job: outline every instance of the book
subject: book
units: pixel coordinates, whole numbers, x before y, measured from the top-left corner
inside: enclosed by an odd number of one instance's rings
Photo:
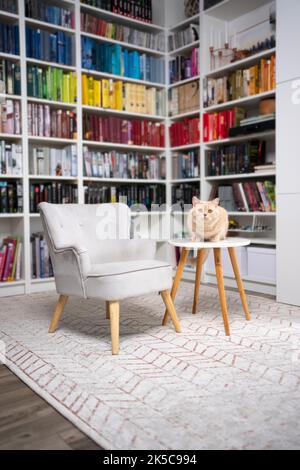
[[[192,201],[193,197],[200,197],[200,187],[199,183],[186,183],[182,184],[172,185],[172,204],[178,206],[178,210],[186,209],[185,205],[186,206],[192,207]]]
[[[200,118],[189,118],[183,120],[172,123],[169,128],[171,147],[183,146],[186,145],[200,142]]]
[[[108,74],[122,76],[134,79],[156,83],[165,84],[165,63],[164,58],[160,58],[154,57],[148,54],[142,54],[136,51],[132,51],[122,47],[118,44],[111,45],[99,43],[92,38],[82,37],[82,68],[89,70],[94,70]]]
[[[91,150],[86,145],[83,149],[84,167],[84,176],[90,177],[105,178],[130,179],[166,179],[166,164],[165,159],[154,155],[150,155],[140,154],[136,152],[128,153],[112,151],[110,152],[103,152]]]
[[[58,109],[51,109],[49,105],[45,105],[32,103],[28,103],[28,135],[32,136],[49,137],[53,137],[65,139],[76,139],[77,135],[77,124],[76,115],[73,111]]]
[[[164,116],[166,111],[165,93],[164,90],[159,90],[154,87],[147,87],[143,85],[128,83],[116,80],[101,79],[99,80],[82,73],[82,101],[83,105],[115,110],[125,111],[135,113]]]
[[[98,8],[116,13],[123,16],[127,16],[135,19],[149,23],[152,23],[152,0],[145,0],[141,1],[139,0],[121,1],[111,0],[107,1],[99,0],[84,0],[82,3],[89,5],[94,6]]]
[[[208,176],[218,176],[253,173],[256,168],[261,168],[265,162],[266,154],[266,142],[264,141],[254,140],[249,142],[233,145],[220,146],[216,149],[207,151],[208,172]]]
[[[29,157],[29,167],[31,175],[38,175],[55,176],[70,177],[77,176],[77,148],[75,144],[64,148],[40,147],[36,147],[30,148]]]
[[[5,23],[0,22],[0,52],[11,54],[18,55],[20,54],[19,39],[19,26],[15,24]]]
[[[57,25],[62,26],[66,28],[74,28],[75,24],[74,15],[74,11],[68,9],[53,5],[48,5],[38,0],[25,0],[25,17],[31,18],[42,21]]]
[[[28,58],[32,58],[71,66],[73,61],[73,57],[72,36],[63,31],[59,31],[55,33],[50,33],[49,31],[26,26],[26,55]]]
[[[30,238],[31,254],[31,279],[45,279],[54,277],[53,269],[48,247],[44,237],[44,234],[40,232],[36,233],[32,233]]]
[[[16,100],[7,99],[3,102],[0,102],[0,133],[7,134],[21,134],[21,111],[20,102]]]
[[[260,181],[251,180],[243,182],[236,182],[231,184],[221,185],[215,185],[213,186],[210,198],[219,197],[221,206],[230,212],[261,212],[262,214],[265,212],[276,212],[276,187],[273,180]]]
[[[276,86],[276,57],[274,53],[269,59],[261,59],[257,65],[252,66],[249,68],[237,70],[223,77],[216,78],[208,78],[204,79],[204,106],[207,107],[225,103],[235,100],[274,90]]]
[[[198,76],[200,73],[200,60],[199,55],[200,48],[193,48],[189,56],[181,56],[179,55],[169,61],[169,83],[173,84],[183,80],[189,79]]]
[[[18,8],[17,4],[17,0],[0,0],[0,9],[7,12],[15,14],[17,14]]]
[[[22,248],[21,237],[16,237],[10,236],[3,239],[0,245],[0,282],[11,282],[20,280],[21,272],[22,256]]]
[[[19,144],[9,143],[3,140],[0,140],[0,175],[12,175],[21,176],[23,167],[23,159],[22,146]]]
[[[69,183],[63,182],[58,182],[53,182],[38,183],[34,182],[30,183],[29,192],[30,213],[38,213],[38,205],[42,202],[46,202],[56,204],[63,204],[78,203],[78,190],[77,185]]]
[[[14,62],[8,60],[2,59],[0,62],[0,81],[3,82],[4,87],[1,92],[2,93],[10,95],[21,95],[21,76],[20,65],[18,62],[14,63]]]
[[[28,64],[27,69],[27,93],[29,97],[31,97],[53,101],[59,101],[69,103],[77,103],[77,77],[75,72],[70,72],[54,67],[40,67]]]
[[[200,106],[200,85],[199,81],[193,81],[193,82],[170,89],[168,94],[169,104],[169,112],[170,116],[174,116],[192,111],[199,110]]]
[[[113,23],[85,12],[81,12],[80,16],[81,24],[81,31],[95,35],[135,45],[141,47],[158,51],[165,52],[166,46],[165,33],[157,33],[155,34],[147,31],[143,31],[117,23]]]
[[[21,181],[10,181],[0,180],[0,213],[4,214],[23,213],[23,187]]]
[[[173,33],[169,34],[168,39],[168,47],[170,52],[188,45],[194,42],[199,40],[200,36],[200,28],[199,24],[192,23],[187,27]]]
[[[117,143],[121,144],[142,146],[161,147],[165,147],[165,128],[164,124],[150,121],[133,119],[129,120],[111,116],[105,117],[90,113],[83,115],[83,132],[84,140]]]
[[[246,112],[241,108],[235,107],[224,111],[212,113],[203,113],[203,141],[206,142],[227,139],[229,136],[229,130],[240,125],[241,120],[245,118]]]
[[[85,204],[97,204],[121,202],[125,203],[130,207],[138,205],[144,206],[144,210],[150,210],[153,205],[160,206],[166,203],[165,185],[152,184],[150,185],[141,185],[135,184],[114,186],[92,183],[84,186]],[[139,207],[139,209],[143,209],[143,207]]]
[[[182,154],[181,153],[173,156],[172,161],[172,179],[197,178],[200,176],[200,157],[198,151],[191,151],[186,153]]]

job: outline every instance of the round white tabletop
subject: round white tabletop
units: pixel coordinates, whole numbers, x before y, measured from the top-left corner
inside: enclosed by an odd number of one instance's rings
[[[235,238],[231,237],[233,238],[228,238],[222,241],[216,242],[193,242],[189,239],[176,239],[168,241],[170,244],[176,247],[182,248],[199,250],[200,249],[229,248],[233,248],[249,246],[252,242],[250,240],[241,238]]]

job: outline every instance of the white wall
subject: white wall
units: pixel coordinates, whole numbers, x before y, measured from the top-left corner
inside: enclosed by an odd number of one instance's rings
[[[294,87],[300,85],[297,81],[300,77],[300,55],[298,50],[300,42],[300,0],[277,0],[277,45],[278,49],[277,58],[277,153],[278,176],[277,181],[278,216],[277,221],[277,240],[278,244],[277,257],[277,283],[278,301],[295,305],[300,305],[300,252],[299,248],[300,234],[300,136],[300,91],[296,96]]]

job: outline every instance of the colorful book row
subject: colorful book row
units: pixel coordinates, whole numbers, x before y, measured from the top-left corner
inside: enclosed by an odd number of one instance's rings
[[[29,162],[30,174],[33,175],[59,176],[66,177],[76,177],[78,172],[77,165],[77,150],[76,145],[72,145],[65,148],[35,147],[30,149]]]
[[[22,146],[18,144],[12,144],[2,140],[0,142],[0,175],[22,175],[23,163],[23,159]]]
[[[21,182],[17,181],[6,181],[0,180],[0,214],[6,214],[23,213],[23,187]]]
[[[67,103],[77,103],[77,75],[73,72],[68,72],[56,67],[40,67],[33,65],[27,65],[27,92],[29,97],[54,101],[59,101]]]
[[[200,142],[200,118],[191,118],[189,119],[184,119],[184,120],[172,123],[169,129],[170,135],[171,147],[175,147],[187,145],[192,144],[196,144]]]
[[[78,203],[78,190],[77,185],[67,183],[55,182],[45,183],[30,183],[30,213],[38,213],[38,205],[42,202],[46,202],[56,204],[61,204]]]
[[[0,282],[9,282],[18,281],[21,279],[22,259],[23,244],[20,237],[8,237],[3,239],[0,248]]]
[[[52,137],[66,139],[76,139],[77,135],[77,128],[76,115],[74,112],[67,110],[55,109],[51,109],[49,105],[45,105],[30,103],[28,103],[28,135],[42,137]]]

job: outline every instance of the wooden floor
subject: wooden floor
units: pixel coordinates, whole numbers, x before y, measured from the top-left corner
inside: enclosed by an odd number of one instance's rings
[[[97,445],[75,427],[19,379],[8,369],[4,366],[0,364],[0,450],[101,450]]]

